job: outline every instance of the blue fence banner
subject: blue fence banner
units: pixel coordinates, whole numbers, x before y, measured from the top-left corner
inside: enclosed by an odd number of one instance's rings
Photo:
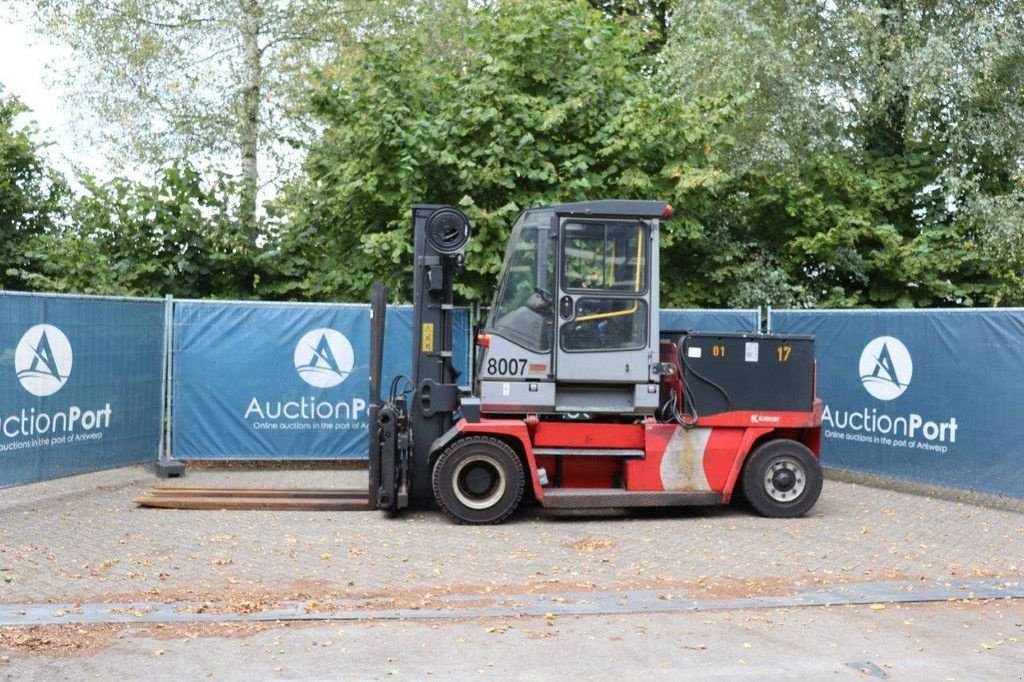
[[[832,467],[969,490],[1024,498],[1024,345],[1024,310],[985,310],[857,311],[772,311],[770,325],[772,332],[815,335],[818,366],[818,393],[826,405],[823,421],[823,464]]]
[[[0,487],[155,460],[159,450],[163,411],[164,303],[158,300],[125,300],[43,295],[0,294]]]
[[[369,353],[370,313],[367,305],[217,303],[196,301],[175,303],[172,396],[172,455],[179,459],[327,459],[366,458],[368,450]],[[410,374],[412,362],[412,308],[405,305],[388,308],[382,385],[386,391],[393,376]],[[455,311],[453,360],[457,369],[466,374],[468,353],[468,310]]]
[[[663,332],[668,330],[675,331],[730,332],[745,332],[754,333],[759,331],[761,325],[760,310],[690,309],[661,309],[660,314],[660,328]]]

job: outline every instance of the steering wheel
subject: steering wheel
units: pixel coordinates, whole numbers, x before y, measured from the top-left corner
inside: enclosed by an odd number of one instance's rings
[[[551,293],[545,289],[539,286],[534,286],[534,293],[530,296],[526,302],[526,306],[535,312],[543,314],[547,313],[552,309],[553,297]]]

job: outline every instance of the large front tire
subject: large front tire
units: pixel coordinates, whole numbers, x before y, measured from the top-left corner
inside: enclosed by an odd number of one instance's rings
[[[522,463],[515,451],[503,441],[487,436],[470,436],[455,441],[442,452],[434,465],[432,479],[435,498],[442,510],[456,522],[464,524],[498,524],[510,517],[519,505],[524,491],[524,473]]]
[[[756,449],[749,457],[743,471],[743,493],[750,505],[763,516],[774,518],[791,518],[803,515],[813,507],[821,493],[823,478],[821,467],[817,459],[807,447],[795,441],[782,439],[767,442]]]

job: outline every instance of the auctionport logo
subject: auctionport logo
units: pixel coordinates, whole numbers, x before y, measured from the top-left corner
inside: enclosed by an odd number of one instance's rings
[[[27,330],[18,343],[15,353],[14,364],[17,376],[23,388],[31,394],[41,397],[52,395],[64,386],[70,375],[73,362],[73,353],[70,343],[64,333],[57,327],[47,324],[38,324]]]
[[[886,408],[868,407],[844,409],[825,404],[822,415],[823,434],[826,439],[842,440],[888,447],[930,451],[946,454],[956,442],[960,425],[955,415],[944,420],[932,419],[918,413],[890,414]],[[913,363],[909,351],[899,339],[889,336],[880,336],[870,341],[863,350],[859,361],[859,374],[862,385],[869,394],[881,401],[890,401],[902,395],[910,384],[913,374]]]
[[[248,421],[253,429],[277,431],[294,430],[353,429],[358,427],[361,415],[365,413],[366,401],[360,397],[347,400],[327,400],[311,395],[283,399],[251,397],[243,418]],[[294,350],[293,358],[296,371],[307,384],[317,388],[331,388],[341,383],[352,373],[354,365],[354,353],[352,345],[342,333],[330,328],[319,328],[308,332],[298,342]]]
[[[880,336],[869,342],[862,352],[859,364],[860,379],[866,391],[875,398],[884,401],[892,400],[902,395],[909,385],[913,374],[913,364],[911,356],[907,348],[899,339],[889,336]]]
[[[306,333],[296,345],[293,358],[295,367],[300,377],[309,385],[319,388],[331,388],[343,382],[350,374],[354,365],[354,353],[352,345],[342,333],[330,328],[319,328]]]

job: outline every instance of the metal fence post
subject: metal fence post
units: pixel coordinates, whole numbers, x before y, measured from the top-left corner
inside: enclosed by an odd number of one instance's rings
[[[173,406],[172,388],[173,376],[173,323],[174,302],[172,295],[168,294],[164,300],[163,372],[161,384],[162,406],[162,426],[156,472],[159,477],[165,478],[182,476],[185,471],[185,463],[172,459],[171,435],[171,422]]]

